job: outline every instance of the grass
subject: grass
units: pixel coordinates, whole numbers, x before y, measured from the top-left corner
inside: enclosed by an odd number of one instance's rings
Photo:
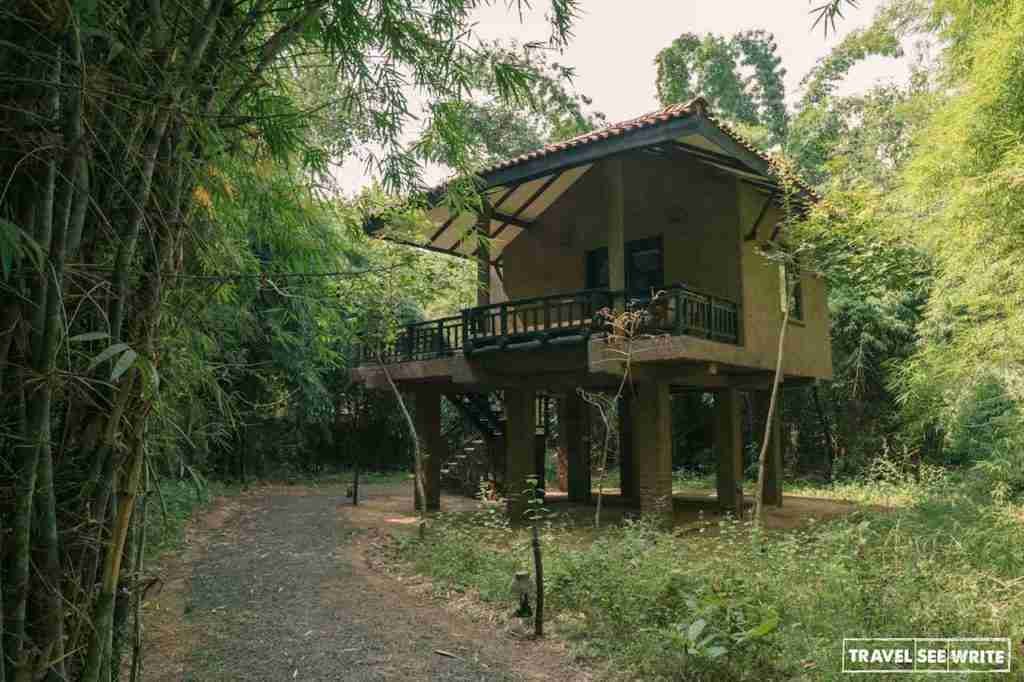
[[[845,482],[824,489],[804,482],[793,493],[816,497],[833,496],[870,503],[899,499],[902,505],[885,512],[867,506],[845,519],[810,525],[803,530],[765,533],[743,523],[724,521],[710,532],[670,533],[641,522],[600,530],[576,528],[557,518],[544,523],[545,579],[549,630],[570,641],[575,651],[605,677],[677,680],[839,680],[843,637],[1010,637],[1018,643],[1024,635],[1024,534],[1020,507],[970,497],[947,480]],[[508,527],[497,512],[440,515],[425,540],[402,539],[398,550],[410,569],[432,577],[439,592],[474,592],[480,600],[508,613],[515,609],[508,591],[513,572],[531,568],[528,533]]]
[[[161,479],[147,503],[146,555],[151,559],[163,553],[179,548],[183,540],[185,527],[195,513],[209,505],[212,500],[219,496],[236,493],[241,489],[236,485],[230,485],[217,481],[204,481],[169,479]]]

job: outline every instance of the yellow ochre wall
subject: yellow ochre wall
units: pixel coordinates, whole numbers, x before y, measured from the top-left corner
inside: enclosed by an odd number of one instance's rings
[[[764,196],[730,176],[714,174],[708,167],[693,160],[646,157],[625,157],[622,162],[625,197],[625,240],[663,236],[665,284],[681,283],[700,291],[741,303],[743,347],[728,353],[735,358],[739,349],[744,365],[764,369],[773,368],[781,319],[779,268],[756,252],[756,242],[742,240],[764,205]],[[584,289],[586,252],[607,245],[608,204],[604,173],[596,164],[536,220],[535,224],[507,245],[503,255],[504,290],[511,300]],[[825,378],[832,377],[828,314],[823,282],[808,274],[803,274],[804,322],[788,328],[786,374]],[[767,239],[779,215],[773,208],[762,220],[759,239]]]

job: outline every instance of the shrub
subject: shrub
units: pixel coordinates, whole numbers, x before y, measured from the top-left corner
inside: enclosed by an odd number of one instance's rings
[[[890,473],[863,487],[887,480],[913,498],[907,506],[891,512],[860,511],[842,519],[783,533],[759,531],[734,520],[703,524],[700,532],[670,533],[641,521],[595,531],[547,521],[543,535],[548,630],[571,641],[576,654],[621,677],[657,680],[843,680],[838,656],[844,636],[894,637],[918,632],[933,637],[987,636],[1020,638],[1024,633],[1024,596],[1017,581],[1024,572],[1024,556],[1008,548],[1024,546],[1024,527],[1012,506],[996,506],[956,490],[945,476],[929,483],[930,469],[911,487],[904,472]],[[532,569],[528,531],[498,527],[488,514],[444,516],[425,541],[406,541],[401,552],[417,568],[451,589],[478,591],[482,599],[510,612],[515,608],[508,590],[514,571]],[[856,497],[870,499],[877,494],[866,491]]]

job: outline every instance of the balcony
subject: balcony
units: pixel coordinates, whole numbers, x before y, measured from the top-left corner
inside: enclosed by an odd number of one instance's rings
[[[382,353],[381,359],[387,364],[441,358],[461,353],[468,357],[498,351],[530,350],[547,346],[571,345],[586,342],[591,336],[607,333],[610,312],[614,310],[641,312],[640,333],[652,335],[692,336],[735,345],[739,344],[740,307],[737,303],[679,286],[663,288],[656,297],[600,289],[514,300],[463,310],[461,315],[408,325]]]

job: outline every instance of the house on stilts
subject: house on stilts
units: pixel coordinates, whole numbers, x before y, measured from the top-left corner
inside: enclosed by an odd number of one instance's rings
[[[556,401],[561,442],[568,457],[568,499],[585,503],[591,496],[591,468],[585,407],[576,389],[616,391],[623,373],[621,354],[607,343],[600,312],[646,309],[643,337],[630,342],[630,382],[620,413],[622,498],[645,514],[670,514],[672,494],[671,394],[676,391],[697,390],[713,394],[718,506],[734,511],[743,507],[742,393],[749,393],[756,412],[766,415],[784,310],[790,308],[782,377],[786,386],[833,376],[825,285],[820,277],[766,257],[773,244],[785,239],[785,205],[807,206],[816,199],[813,191],[788,174],[712,114],[700,98],[538,149],[482,170],[484,208],[479,213],[455,212],[438,200],[427,212],[434,228],[423,247],[476,261],[479,281],[478,305],[452,317],[409,325],[381,356],[398,388],[415,396],[415,421],[428,455],[425,477],[427,507],[439,507],[440,469],[447,456],[440,426],[440,400],[449,399],[479,424],[495,454],[503,459],[510,514],[523,510],[527,476],[543,476],[543,445],[538,446],[539,411]],[[782,445],[777,410],[771,432],[765,501],[770,505],[782,503]],[[388,389],[376,357],[352,371],[371,388]]]

